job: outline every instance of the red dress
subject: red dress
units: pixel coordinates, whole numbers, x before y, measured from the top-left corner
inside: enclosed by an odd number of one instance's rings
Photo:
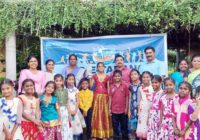
[[[92,137],[103,139],[104,138],[109,138],[113,135],[113,131],[112,127],[111,120],[109,113],[108,102],[109,101],[107,89],[107,83],[109,79],[109,78],[107,75],[105,78],[102,82],[100,82],[97,75],[95,75],[94,74],[93,79],[95,83],[94,95],[93,102],[93,107],[92,124]]]

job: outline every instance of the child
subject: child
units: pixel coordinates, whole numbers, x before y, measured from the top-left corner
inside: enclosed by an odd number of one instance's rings
[[[120,139],[120,130],[122,134],[122,139],[124,140],[128,140],[128,115],[127,117],[128,109],[128,99],[129,93],[128,88],[126,84],[122,82],[122,72],[119,70],[115,70],[113,74],[113,83],[110,87],[110,93],[109,104],[110,112],[112,115],[112,122],[114,133],[114,140],[116,139]],[[121,128],[121,130],[120,129],[119,131],[119,125]]]
[[[105,67],[103,63],[101,62],[100,61],[97,65],[97,71],[98,73],[94,75],[93,76],[90,82],[90,84],[91,88],[93,84],[95,84],[94,93],[93,106],[92,125],[92,136],[93,138],[106,139],[110,138],[113,134],[111,119],[110,115],[109,114],[109,108],[108,101],[109,99],[108,94],[109,78],[104,72]]]
[[[135,135],[136,131],[135,133],[137,127],[138,117],[138,90],[141,84],[140,81],[140,74],[138,70],[134,69],[132,69],[130,73],[131,81],[131,85],[129,87],[130,94],[129,103],[129,114],[128,112],[129,118],[129,128],[131,131],[131,135],[133,135],[136,140],[136,133]]]
[[[172,105],[174,101],[175,97],[176,98],[174,89],[175,87],[175,83],[173,79],[171,78],[166,78],[164,81],[165,90],[164,91],[165,94],[160,98],[159,104],[159,108],[161,112],[160,113],[160,129],[158,137],[159,140],[165,139],[163,140],[173,140],[175,139],[174,135],[174,131],[172,119]]]
[[[161,76],[157,75],[154,75],[152,81],[152,86],[154,90],[153,94],[152,103],[150,108],[148,121],[148,125],[147,140],[154,140],[158,139],[158,133],[160,120],[160,116],[159,103],[160,97],[164,94],[162,94],[163,92],[161,88],[162,83],[162,79]]]
[[[68,93],[66,89],[64,87],[64,79],[62,75],[60,74],[56,74],[54,77],[54,79],[56,86],[55,96],[57,97],[59,106],[60,106],[60,112],[61,124],[61,128],[62,140],[73,140],[72,128],[71,130],[69,120],[69,114],[67,109]]]
[[[194,140],[199,140],[200,138],[200,87],[199,85],[196,89],[195,99],[194,104],[189,106],[189,110],[191,113],[190,118],[194,123],[195,127],[194,134]]]
[[[19,99],[14,97],[14,85],[11,80],[7,79],[6,79],[1,82],[1,91],[3,96],[4,97],[0,98],[0,121],[1,119],[0,126],[1,124],[0,133],[0,139],[4,140],[4,139],[18,140],[22,140],[24,139],[22,135],[21,129],[21,125],[22,109],[20,106],[20,102],[21,103]]]
[[[83,131],[83,127],[85,127],[85,122],[83,117],[79,109],[79,101],[78,94],[79,90],[75,87],[75,76],[72,74],[68,74],[66,78],[66,84],[68,95],[68,102],[67,107],[70,115],[73,134],[74,140],[79,139],[81,138]]]
[[[40,96],[40,102],[41,116],[41,120],[43,123],[44,130],[44,134],[45,140],[55,139],[58,140],[62,140],[61,132],[60,127],[60,117],[59,106],[57,100],[58,99],[54,96],[54,92],[56,88],[56,87],[55,83],[52,81],[48,81],[46,85],[45,86],[45,90],[44,94]]]
[[[35,85],[33,80],[29,79],[25,79],[22,83],[22,87],[21,91],[22,91],[26,92],[23,94],[23,93],[19,96],[17,97],[22,101],[23,115],[21,124],[22,128],[22,133],[25,140],[43,140],[43,136],[41,132],[42,126],[42,121],[41,123],[40,118],[39,113],[40,115],[39,99],[37,98],[37,94],[35,91]]]
[[[83,78],[83,80],[82,78],[80,82],[79,95],[79,99],[80,103],[79,104],[79,108],[81,109],[81,113],[82,112],[85,119],[86,124],[87,128],[87,139],[91,139],[91,133],[92,129],[91,127],[92,111],[92,107],[93,97],[93,93],[90,89],[89,91],[89,80],[87,78]]]
[[[147,132],[148,128],[147,123],[148,119],[149,111],[151,104],[151,102],[153,94],[153,89],[151,85],[152,74],[150,72],[146,71],[144,71],[141,76],[142,85],[140,87],[138,91],[138,123],[136,132],[137,136],[141,139],[146,139],[147,137]]]
[[[175,135],[176,139],[179,140],[185,139],[188,140],[192,140],[194,139],[193,132],[193,126],[191,126],[192,122],[189,117],[189,105],[192,104],[192,100],[190,99],[190,95],[192,95],[192,86],[187,82],[181,82],[179,85],[178,96],[174,101],[173,106],[172,104],[173,119],[173,123]]]

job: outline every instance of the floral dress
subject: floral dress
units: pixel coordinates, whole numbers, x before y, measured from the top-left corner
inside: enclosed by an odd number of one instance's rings
[[[152,103],[149,114],[148,125],[147,140],[154,140],[158,138],[158,133],[160,120],[160,116],[159,101],[161,97],[163,94],[162,95],[163,91],[161,90],[157,92],[154,92],[152,100]]]
[[[147,130],[148,128],[147,123],[148,119],[149,111],[151,104],[151,102],[153,94],[153,89],[151,85],[147,87],[143,86],[145,85],[140,85],[142,86],[139,89],[139,95],[141,99],[139,103],[138,118],[138,123],[136,133],[139,138],[141,138],[146,139],[147,135]]]
[[[160,130],[158,136],[158,140],[175,140],[173,124],[172,119],[172,106],[174,101],[177,96],[174,95],[174,97],[168,98],[166,94],[164,95],[160,98],[159,105],[159,109],[163,111],[161,111],[162,114]]]

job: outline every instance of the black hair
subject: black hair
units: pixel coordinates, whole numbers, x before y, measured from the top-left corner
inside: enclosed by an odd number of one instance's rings
[[[8,79],[5,79],[1,81],[0,86],[1,87],[0,91],[2,92],[2,90],[1,90],[3,85],[6,84],[14,88],[14,84],[13,84],[12,80]]]
[[[73,55],[77,61],[77,55],[73,54],[70,54],[68,58],[69,61]]]
[[[180,71],[179,67],[180,63],[184,61],[189,65],[188,61],[185,59],[183,59],[179,61],[178,64],[177,71]]]
[[[139,76],[139,81],[140,79],[140,72],[136,69],[131,69],[130,73],[130,76],[133,71],[134,72],[136,72]],[[132,82],[131,77],[131,75],[130,77],[130,82]]]
[[[67,83],[67,81],[69,77],[73,77],[74,79],[74,86],[76,86],[76,79],[74,74],[70,73],[70,75],[69,73],[65,79],[65,84],[66,88],[68,88]]]
[[[197,86],[196,90],[195,91],[195,96],[200,95],[200,86]]]
[[[46,60],[45,64],[46,66],[49,62],[53,62],[54,65],[55,63],[55,61],[51,59],[47,59],[49,60]]]
[[[120,57],[124,60],[124,57],[122,55],[118,54],[115,56],[115,60],[114,60],[116,63],[116,59]]]
[[[164,82],[164,86],[165,85],[167,81],[171,81],[175,86],[175,82],[174,79],[170,78],[172,77],[167,77],[166,79],[165,77],[163,84]]]
[[[200,57],[199,53],[198,55],[196,54],[197,55],[193,55],[191,61],[192,62],[194,58],[199,57]]]
[[[64,77],[60,74],[56,74],[54,77],[54,81],[58,78],[62,78],[60,79],[64,80]]]
[[[53,96],[55,96],[56,85],[54,81],[48,81],[45,86],[45,89],[49,84],[53,84],[54,88],[54,91],[50,94]],[[46,91],[45,90],[45,92],[46,92]]]
[[[113,76],[116,74],[120,74],[122,77],[122,72],[120,70],[116,70],[113,72]]]
[[[89,79],[87,78],[82,78],[79,83],[78,88],[80,90],[82,90],[82,83],[86,81],[86,83],[87,81],[89,85]]]
[[[159,82],[160,83],[162,83],[162,77],[158,75],[153,75],[152,81],[153,80],[155,80]]]
[[[189,82],[185,81],[184,81],[180,83],[178,87],[180,88],[181,85],[186,85],[188,88],[190,92],[190,97],[193,98],[194,98],[193,95],[192,90],[192,86]]]
[[[102,62],[98,62],[97,65],[97,69],[100,64],[101,64],[105,67],[104,63]]]
[[[27,63],[29,63],[29,61],[33,58],[37,59],[38,62],[38,58],[34,55],[32,54],[30,55],[29,55],[27,59]]]
[[[144,74],[148,74],[150,77],[152,81],[153,75],[152,73],[148,71],[144,71],[141,75],[140,77],[140,81],[142,81],[142,76],[143,78]]]
[[[147,50],[153,50],[151,51],[155,52],[155,48],[150,46],[148,48],[147,46],[144,50],[145,54]]]
[[[21,91],[19,94],[20,95],[25,93],[21,92],[23,91],[24,87],[27,82],[31,82],[34,86],[34,92],[35,90],[34,95],[34,97],[38,98],[38,95],[35,88],[35,84],[33,80],[31,79],[26,79],[22,82]]]

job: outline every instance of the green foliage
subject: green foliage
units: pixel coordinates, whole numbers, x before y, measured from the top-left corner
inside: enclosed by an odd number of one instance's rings
[[[106,30],[112,32],[117,25],[131,25],[136,26],[140,25],[144,26],[146,31],[150,33],[154,32],[155,30],[159,32],[165,32],[170,29],[175,27],[175,23],[180,22],[182,28],[190,29],[190,25],[196,25],[193,27],[199,27],[200,23],[200,0],[36,0],[32,1],[26,0],[0,0],[0,40],[5,38],[5,37],[8,32],[15,31],[18,33],[26,33],[38,36],[46,36],[63,37],[63,28],[74,28],[76,32],[84,34],[84,31],[88,32],[93,30],[93,26],[99,26],[99,32]],[[58,25],[62,28],[58,31],[54,29],[52,33],[52,26],[55,26]]]

